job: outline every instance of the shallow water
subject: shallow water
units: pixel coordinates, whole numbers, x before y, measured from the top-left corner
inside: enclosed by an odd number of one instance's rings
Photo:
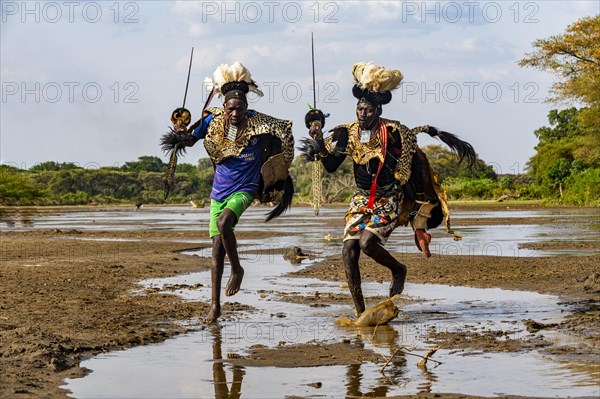
[[[590,218],[590,211],[572,210],[542,210],[471,211],[453,212],[453,218],[476,219],[505,218],[507,225],[482,225],[458,228],[456,232],[462,236],[462,241],[455,241],[440,228],[431,231],[433,235],[431,249],[433,254],[462,255],[485,255],[521,257],[564,255],[585,255],[596,254],[600,251],[593,249],[559,250],[535,250],[519,248],[519,244],[551,240],[580,241],[597,241],[600,218]],[[114,231],[147,229],[204,231],[208,230],[209,208],[182,207],[148,207],[139,211],[127,210],[118,210],[83,212],[71,212],[55,215],[46,215],[38,213],[13,213],[0,215],[0,231],[23,231],[41,229],[110,230]],[[310,207],[294,207],[284,217],[262,224],[268,207],[251,207],[245,213],[237,227],[237,231],[266,231],[297,235],[276,240],[262,240],[261,244],[267,250],[298,245],[305,249],[327,256],[338,253],[341,247],[342,221],[345,208],[322,208],[319,217],[315,217]],[[408,253],[418,252],[414,244],[412,229],[402,227],[395,230],[386,245],[391,250]],[[511,219],[554,217],[563,216],[570,219],[568,223],[554,224],[510,224]],[[195,243],[210,243],[204,232]],[[335,238],[329,241],[323,238],[328,235]],[[335,225],[331,220],[340,220]]]
[[[536,353],[489,353],[466,356],[441,349],[433,358],[444,363],[425,372],[416,366],[417,357],[397,354],[382,376],[379,370],[382,364],[366,363],[350,366],[330,366],[290,368],[235,366],[222,360],[232,355],[245,356],[252,345],[261,344],[269,347],[312,342],[333,343],[345,339],[362,342],[366,346],[389,356],[393,349],[403,346],[423,355],[429,346],[423,342],[429,330],[446,331],[503,331],[511,340],[529,337],[522,323],[523,318],[551,322],[561,320],[561,309],[557,297],[527,292],[434,285],[407,284],[400,316],[388,326],[380,326],[376,335],[371,338],[372,329],[350,329],[337,326],[332,322],[340,315],[350,316],[352,311],[349,304],[315,308],[308,305],[281,301],[279,292],[309,295],[315,292],[344,293],[338,283],[305,278],[288,278],[283,275],[302,266],[292,266],[279,255],[252,254],[242,260],[246,270],[242,290],[229,300],[253,306],[257,311],[250,313],[236,313],[235,318],[165,342],[97,356],[81,364],[94,371],[84,378],[67,380],[65,387],[77,398],[181,398],[228,397],[238,391],[247,398],[294,396],[307,397],[376,394],[380,396],[410,394],[421,392],[453,392],[489,396],[512,394],[536,396],[585,396],[598,394],[598,376],[575,370],[569,364],[557,363]],[[201,272],[170,278],[141,281],[143,288],[160,288],[176,284],[204,284],[200,289],[175,291],[188,300],[210,300],[210,272]],[[387,293],[386,284],[364,283],[366,298]],[[224,282],[228,278],[226,267]]]
[[[338,327],[333,322],[338,316],[352,316],[351,304],[320,307],[282,301],[279,293],[309,295],[315,292],[344,293],[337,282],[280,277],[288,272],[310,265],[310,261],[294,266],[281,259],[281,249],[298,246],[323,258],[341,252],[341,239],[325,240],[326,235],[339,236],[344,208],[325,208],[318,219],[313,216],[312,209],[295,207],[288,215],[267,224],[255,223],[263,220],[267,208],[249,208],[237,227],[238,231],[260,231],[281,232],[280,236],[240,241],[242,260],[246,272],[242,289],[232,300],[253,306],[257,311],[250,313],[235,313],[232,320],[224,318],[219,327],[211,327],[158,344],[100,355],[81,364],[94,371],[84,378],[67,380],[65,386],[77,398],[192,398],[236,396],[239,391],[243,397],[322,396],[328,397],[374,395],[384,396],[428,392],[453,392],[489,396],[512,394],[536,396],[597,396],[600,372],[568,362],[559,363],[536,352],[520,353],[473,353],[469,356],[441,349],[433,358],[444,363],[425,372],[416,367],[417,357],[397,354],[383,375],[378,371],[382,364],[365,363],[360,365],[308,367],[295,369],[277,368],[239,367],[222,360],[230,354],[245,355],[253,344],[262,344],[271,347],[316,341],[326,343],[349,339],[389,355],[396,347],[405,346],[418,354],[424,354],[429,346],[424,341],[428,331],[500,331],[510,338],[521,339],[529,336],[522,323],[523,318],[549,323],[560,320],[562,308],[555,296],[507,290],[407,284],[405,291],[407,301],[401,308],[400,318],[393,321],[389,327],[379,327],[379,333],[369,342],[366,331]],[[520,243],[559,239],[597,240],[598,219],[589,220],[584,212],[573,211],[537,210],[531,211],[458,212],[452,216],[463,218],[506,218],[509,224],[511,219],[531,217],[581,216],[581,222],[556,225],[480,225],[458,229],[463,241],[454,241],[440,229],[435,232],[431,250],[435,254],[522,256],[543,256],[561,253],[584,255],[598,251],[537,251],[518,249]],[[205,231],[208,227],[208,208],[192,209],[188,207],[151,207],[139,211],[73,212],[57,215],[0,215],[0,229],[18,231],[55,228],[63,230],[127,230],[150,229]],[[180,289],[176,293],[190,300],[208,301],[210,297],[210,277],[208,271],[165,279],[154,279],[142,282],[143,286],[160,288],[173,284],[204,284],[195,290]],[[416,252],[410,228],[398,228],[389,240],[387,247],[400,252]],[[362,288],[367,298],[387,293],[387,284],[365,283]],[[210,248],[193,253],[199,256],[210,256]],[[194,243],[209,243],[208,238],[200,235]],[[565,342],[571,337],[554,337]],[[330,222],[335,219],[341,220],[335,226]],[[224,281],[228,278],[226,266]]]

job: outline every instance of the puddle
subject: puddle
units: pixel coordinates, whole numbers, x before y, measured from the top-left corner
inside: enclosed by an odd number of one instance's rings
[[[252,207],[245,214],[236,230],[280,232],[279,236],[239,241],[246,273],[241,291],[229,300],[253,306],[257,311],[250,313],[236,313],[233,318],[220,323],[220,328],[208,328],[158,344],[100,355],[81,363],[94,372],[83,378],[66,380],[65,388],[71,390],[76,398],[137,398],[260,397],[280,397],[293,394],[300,397],[379,396],[415,394],[419,392],[450,392],[486,396],[508,395],[537,396],[597,396],[600,370],[567,362],[557,362],[534,351],[525,353],[457,353],[441,349],[434,358],[444,363],[425,372],[416,367],[417,358],[398,354],[381,375],[381,364],[367,363],[349,366],[327,366],[292,369],[268,367],[238,367],[226,361],[229,354],[246,355],[252,345],[261,344],[270,347],[315,341],[325,343],[339,342],[343,339],[356,340],[389,356],[395,347],[408,346],[418,353],[425,353],[430,346],[424,343],[428,331],[500,331],[513,340],[530,336],[521,322],[525,318],[549,323],[560,321],[562,309],[556,297],[526,292],[431,285],[407,284],[405,292],[409,299],[402,307],[400,318],[394,321],[384,339],[372,343],[359,331],[337,327],[333,322],[337,317],[352,315],[350,302],[328,303],[326,307],[283,301],[281,295],[343,294],[339,282],[280,277],[291,271],[310,265],[310,260],[294,266],[282,259],[280,250],[299,245],[304,251],[325,257],[341,253],[341,240],[324,240],[325,235],[340,236],[344,208],[323,208],[319,218],[314,218],[312,209],[296,207],[284,218],[266,224],[260,223],[269,209]],[[525,257],[560,254],[585,255],[599,252],[595,250],[554,251],[521,249],[519,243],[568,239],[597,240],[599,222],[575,211],[534,210],[528,211],[456,212],[453,217],[507,218],[507,225],[479,225],[459,229],[464,240],[456,242],[440,229],[434,230],[433,254]],[[116,211],[72,212],[56,215],[0,215],[0,229],[6,231],[25,231],[38,229],[121,230],[171,229],[197,231],[208,229],[208,208],[172,207],[149,207],[139,211]],[[177,284],[204,285],[197,289],[179,289],[173,292],[189,300],[210,301],[210,276],[208,271],[164,279],[153,279],[142,282],[144,288],[166,289]],[[390,250],[417,253],[410,228],[398,228],[387,243]],[[509,225],[511,218],[554,217],[558,214],[570,218],[570,223]],[[386,294],[387,284],[363,283],[363,291],[367,298]],[[210,257],[210,247],[192,253],[197,256]],[[562,342],[573,338],[558,335],[551,338]],[[572,222],[573,216],[581,216],[581,224]],[[192,243],[210,243],[206,237]],[[229,270],[226,266],[223,278],[227,281]]]
[[[474,395],[492,396],[509,394],[540,397],[597,395],[599,373],[594,374],[544,357],[536,352],[518,353],[482,353],[466,356],[442,349],[433,358],[444,363],[426,372],[416,367],[417,357],[397,354],[387,368],[384,376],[379,371],[383,363],[365,363],[356,365],[289,368],[236,366],[226,361],[229,356],[245,356],[253,345],[277,346],[315,342],[332,343],[346,339],[362,342],[366,347],[389,356],[394,348],[405,346],[423,355],[430,346],[423,343],[428,331],[434,327],[437,331],[501,331],[514,340],[529,337],[522,323],[522,319],[561,321],[561,309],[557,297],[528,292],[433,285],[407,284],[405,294],[409,300],[402,306],[400,317],[387,326],[379,326],[383,333],[371,338],[360,330],[338,327],[332,322],[339,316],[352,314],[352,307],[347,303],[318,308],[305,304],[280,301],[281,294],[310,295],[316,292],[342,294],[339,282],[328,282],[315,279],[281,277],[288,272],[303,267],[290,265],[279,254],[244,254],[245,277],[241,292],[226,300],[252,305],[257,311],[236,314],[234,319],[165,342],[97,356],[81,363],[93,372],[82,379],[68,379],[63,387],[70,390],[74,398],[152,398],[247,397],[328,397],[373,395],[384,396],[414,394],[421,392],[457,392]],[[208,301],[210,297],[210,272],[200,272],[170,278],[145,280],[141,283],[144,288],[162,288],[179,284],[204,286],[194,290],[183,289],[174,292],[187,299]],[[365,283],[363,287],[366,298],[387,293],[387,284]],[[229,266],[222,277],[227,281]]]

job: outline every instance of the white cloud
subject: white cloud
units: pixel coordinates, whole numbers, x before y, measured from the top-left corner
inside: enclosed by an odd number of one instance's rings
[[[302,135],[305,104],[312,101],[310,33],[315,33],[316,78],[320,85],[320,105],[333,115],[327,123],[330,127],[354,118],[355,101],[351,94],[351,67],[355,62],[371,60],[381,65],[402,70],[406,81],[431,88],[435,82],[496,82],[502,86],[505,95],[498,104],[482,101],[480,92],[474,102],[434,102],[431,94],[422,99],[419,93],[402,101],[402,93],[395,94],[393,102],[385,110],[387,116],[404,120],[411,125],[433,122],[449,126],[466,138],[473,138],[480,152],[498,162],[509,162],[509,148],[503,154],[501,138],[510,144],[543,123],[551,106],[542,102],[553,79],[550,74],[519,67],[515,62],[530,48],[533,40],[562,32],[566,26],[582,16],[597,12],[597,2],[537,2],[536,24],[515,23],[509,8],[513,2],[503,3],[503,20],[492,24],[480,18],[471,23],[464,19],[458,23],[422,21],[421,15],[401,15],[409,4],[432,9],[435,2],[296,2],[303,10],[297,22],[287,22],[282,13],[283,3],[279,1],[271,22],[265,7],[260,21],[251,22],[252,14],[241,15],[241,22],[223,21],[221,13],[207,15],[209,4],[220,6],[223,2],[139,2],[138,23],[127,27],[108,18],[100,24],[90,24],[78,19],[74,24],[19,23],[2,24],[0,68],[3,81],[35,82],[100,82],[104,90],[103,100],[97,103],[41,102],[11,100],[1,105],[2,161],[84,161],[89,159],[106,164],[130,161],[141,155],[161,155],[156,141],[166,127],[171,110],[180,105],[187,75],[190,47],[196,47],[187,103],[195,116],[203,103],[202,82],[220,64],[240,60],[249,68],[259,83],[280,82],[270,98],[265,97],[255,102],[256,108],[276,116],[294,119],[295,135]],[[126,82],[136,83],[139,106],[123,103]],[[286,98],[281,91],[284,82],[296,82],[302,90],[300,98]],[[517,161],[524,163],[533,149],[532,140],[526,141]],[[530,87],[537,87],[536,105],[522,103],[523,96],[531,93]],[[21,132],[27,132],[34,148],[23,148]],[[199,145],[185,162],[205,155]],[[513,102],[513,87],[520,90],[520,102]],[[118,103],[114,103],[115,86],[120,89]],[[483,135],[478,127],[488,124],[488,131]],[[493,119],[502,118],[502,129]],[[105,7],[107,17],[111,15],[108,2]],[[326,23],[326,17],[337,22]],[[524,87],[527,82],[537,85]]]
[[[233,49],[230,53],[232,58],[238,60],[246,60],[254,62],[258,62],[268,58],[274,57],[275,55],[269,46],[261,45],[253,45],[245,47],[240,47]]]
[[[501,79],[509,75],[509,71],[505,69],[501,68],[497,69],[489,68],[477,68],[476,72],[479,76],[481,80],[488,81],[496,81]]]
[[[370,1],[366,2],[358,2],[362,3],[361,7],[363,6],[367,8],[366,18],[370,20],[378,22],[387,21],[395,21],[399,20],[402,14],[402,8],[403,6],[402,1]]]
[[[0,67],[0,72],[1,80],[5,82],[17,79],[17,75],[15,71],[7,66],[5,65],[4,65]]]
[[[195,37],[199,37],[210,33],[210,29],[208,29],[207,25],[198,23],[193,23],[193,22],[189,24],[188,32],[189,36]]]
[[[202,2],[190,1],[176,1],[173,5],[172,9],[174,13],[180,16],[184,16],[186,17],[198,13],[202,11]]]
[[[458,49],[459,51],[471,53],[476,51],[478,48],[477,43],[477,39],[472,37],[466,39],[462,42],[459,44]]]

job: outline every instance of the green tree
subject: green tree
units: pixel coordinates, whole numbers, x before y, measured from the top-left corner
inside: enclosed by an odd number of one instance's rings
[[[197,190],[195,194],[198,198],[209,198],[212,188],[214,177],[214,167],[212,162],[209,157],[199,159],[197,166],[196,172],[198,177],[197,186]]]
[[[140,172],[144,171],[147,172],[166,172],[167,165],[158,157],[154,156],[139,156],[138,161],[130,162],[126,162],[121,168],[121,170],[129,172]]]
[[[552,127],[545,126],[537,129],[533,132],[538,139],[541,145],[552,143],[557,140],[568,138],[574,138],[582,135],[583,132],[581,124],[578,119],[579,111],[576,107],[572,107],[561,111],[554,109],[549,112],[548,117],[548,121]]]
[[[32,204],[44,196],[42,187],[36,184],[27,173],[22,172],[16,168],[8,167],[3,164],[0,168],[0,204],[5,205],[19,205]]]
[[[574,167],[571,170],[571,174],[565,179],[565,188],[563,194],[563,202],[578,205],[589,205],[600,206],[600,168],[589,168],[582,171],[576,171]]]
[[[64,170],[83,169],[83,168],[73,163],[68,162],[66,163],[60,163],[53,161],[47,161],[35,165],[30,168],[29,171],[34,172],[55,171]]]
[[[535,146],[536,154],[530,158],[527,165],[527,169],[538,183],[552,182],[550,188],[552,189],[556,187],[553,179],[548,179],[548,169],[560,159],[564,159],[563,164],[566,162],[570,165],[577,156],[580,149],[580,143],[583,132],[578,118],[579,112],[575,107],[560,111],[556,110],[551,110],[548,115],[548,119],[551,127],[545,126],[535,130],[534,133],[540,142]]]
[[[512,176],[506,175],[504,176],[503,176],[499,179],[499,183],[501,188],[509,190],[514,188],[514,179]]]
[[[541,127],[534,132],[539,141],[535,148],[537,152],[528,160],[527,171],[547,196],[559,196],[566,203],[593,203],[597,201],[590,197],[595,192],[585,189],[580,180],[588,181],[591,176],[595,176],[594,172],[584,173],[589,170],[599,170],[598,160],[594,155],[598,150],[594,146],[592,137],[585,128],[580,117],[582,111],[575,108],[560,110],[551,110],[548,115],[550,126]],[[588,193],[574,193],[575,187]],[[565,190],[569,194],[565,196]],[[575,175],[572,179],[570,175]],[[575,186],[570,188],[570,184]]]
[[[186,163],[179,163],[177,166],[177,172],[182,173],[195,173],[197,169],[194,165]]]
[[[582,110],[580,117],[583,123],[597,133],[600,129],[600,14],[583,18],[568,26],[563,34],[557,35],[544,39],[538,39],[533,43],[534,51],[528,54],[518,63],[522,66],[531,67],[550,72],[558,76],[559,80],[553,84],[552,91],[554,96],[550,101],[576,100],[589,106]]]
[[[550,126],[537,129],[534,133],[539,140],[535,154],[528,162],[528,171],[545,195],[555,195],[557,190],[564,203],[591,204],[598,204],[597,191],[586,189],[586,183],[595,181],[600,172],[600,14],[583,18],[568,26],[564,33],[535,41],[531,52],[518,62],[522,66],[535,68],[553,73],[559,79],[552,85],[550,102],[581,102],[585,107],[550,111],[548,118]]]
[[[464,164],[459,164],[455,154],[444,146],[440,145],[429,145],[422,148],[428,159],[433,170],[439,175],[440,183],[449,178],[462,178],[485,179],[497,180],[497,175],[492,166],[487,164],[482,160],[477,158],[474,166],[470,169]]]
[[[563,196],[563,185],[565,181],[571,172],[571,162],[564,158],[560,158],[550,164],[544,175],[548,182],[551,187],[558,187],[559,191],[560,198],[564,197]]]

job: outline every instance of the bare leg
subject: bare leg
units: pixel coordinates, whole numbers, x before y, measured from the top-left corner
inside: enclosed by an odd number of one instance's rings
[[[360,248],[366,255],[370,257],[378,263],[388,268],[392,274],[392,279],[389,291],[389,296],[391,297],[402,292],[404,288],[407,270],[405,266],[399,262],[386,250],[380,245],[380,238],[371,232],[364,230],[359,241]]]
[[[225,296],[231,296],[237,293],[240,289],[245,270],[241,266],[237,250],[237,242],[233,230],[233,228],[237,220],[237,217],[234,212],[228,209],[224,209],[217,221],[217,225],[220,233],[221,241],[230,262],[231,268],[231,274],[225,289]]]
[[[212,257],[211,266],[211,279],[212,289],[211,308],[205,320],[208,323],[213,323],[217,320],[221,313],[220,302],[220,297],[221,283],[224,267],[224,260],[226,253],[221,241],[221,235],[213,237]]]
[[[364,312],[365,308],[364,298],[362,293],[360,272],[358,263],[360,255],[359,240],[346,240],[343,245],[343,251],[342,253],[346,276],[350,291],[355,307],[358,316]]]

